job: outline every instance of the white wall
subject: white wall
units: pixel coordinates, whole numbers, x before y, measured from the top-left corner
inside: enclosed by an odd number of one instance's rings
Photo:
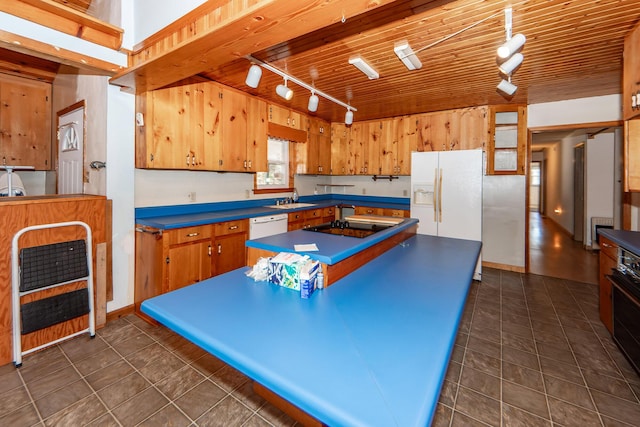
[[[136,44],[165,27],[177,19],[205,2],[207,0],[182,0],[178,1],[172,0],[136,0],[134,7],[134,44]],[[153,15],[153,19],[148,18]]]
[[[585,168],[587,172],[585,179],[585,219],[584,244],[590,247],[592,243],[591,226],[591,217],[602,217],[613,218],[614,210],[614,169],[615,161],[614,157],[615,139],[613,133],[603,133],[595,136],[593,139],[587,139],[586,146],[586,153]]]
[[[622,102],[621,95],[608,95],[602,96],[535,104],[528,105],[527,119],[529,128],[557,126],[558,125],[591,123],[622,120]]]

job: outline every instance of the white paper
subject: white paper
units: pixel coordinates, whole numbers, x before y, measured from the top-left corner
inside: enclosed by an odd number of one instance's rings
[[[298,244],[294,245],[295,252],[296,251],[302,251],[306,252],[313,251],[317,251],[319,250],[316,244],[314,243],[310,243],[312,244]]]

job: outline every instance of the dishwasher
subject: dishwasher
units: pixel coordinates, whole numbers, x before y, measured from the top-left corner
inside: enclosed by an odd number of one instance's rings
[[[250,228],[249,231],[249,239],[251,240],[287,232],[288,230],[288,214],[277,214],[275,215],[270,215],[252,218],[249,219]]]

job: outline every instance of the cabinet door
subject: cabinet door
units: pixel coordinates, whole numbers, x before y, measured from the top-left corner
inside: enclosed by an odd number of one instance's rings
[[[1,76],[0,81],[0,149],[1,161],[8,165],[27,166],[32,166],[37,170],[51,170],[51,85],[47,83],[9,76]]]
[[[624,121],[624,175],[625,173],[624,185],[625,191],[629,192],[630,191],[635,192],[640,191],[640,119],[636,119],[632,120]]]
[[[395,159],[394,161],[396,168],[395,174],[400,175],[410,175],[411,159],[411,149],[417,145],[418,135],[418,119],[414,116],[405,116],[400,119],[398,144],[395,153]]]
[[[343,124],[339,123],[332,123],[331,127],[332,131],[331,142],[331,171],[332,175],[344,175],[348,174],[348,168],[350,164],[350,152],[349,148],[350,138],[350,128]]]
[[[356,206],[355,210],[355,214],[358,215],[384,215],[384,208],[379,208],[363,206]]]
[[[246,97],[247,105],[247,170],[252,172],[259,171],[263,172],[267,171],[267,137],[268,131],[267,108],[267,102],[254,97]]]
[[[168,253],[167,272],[168,287],[169,291],[193,284],[211,276],[211,245],[210,241],[201,241],[182,245],[169,247]]]
[[[220,170],[231,171],[245,171],[247,133],[247,111],[246,96],[233,90],[223,89],[222,108],[222,139],[224,143],[222,145],[222,162],[220,165]]]
[[[601,320],[610,333],[613,333],[612,300],[612,285],[606,276],[611,275],[612,269],[617,268],[617,245],[605,237],[600,236],[600,244],[601,248],[599,256],[599,312]]]
[[[318,174],[325,175],[331,175],[331,145],[330,128],[328,124],[325,130],[326,134],[318,135],[317,140],[318,157],[317,166]]]
[[[368,132],[369,122],[359,122],[353,124],[351,127],[351,146],[353,155],[354,171],[355,175],[364,175],[368,174],[368,150],[369,146],[368,139]]]
[[[379,173],[383,175],[390,175],[397,174],[396,164],[400,125],[399,119],[388,119],[380,121],[380,144],[379,148],[380,164]]]
[[[246,265],[246,249],[245,244],[247,237],[247,233],[238,233],[221,236],[216,236],[214,243],[213,271],[216,276],[236,269]]]
[[[291,122],[290,111],[288,108],[275,104],[268,104],[268,121],[279,125],[291,127]]]

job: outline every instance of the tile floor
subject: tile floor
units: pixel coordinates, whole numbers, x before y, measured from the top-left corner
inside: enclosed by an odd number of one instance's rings
[[[437,409],[433,426],[640,426],[640,378],[623,357],[598,319],[597,286],[549,277],[484,269],[482,283],[473,284]],[[246,377],[182,338],[161,327],[153,327],[132,315],[109,323],[92,341],[83,336],[26,357],[18,370],[11,364],[0,367],[0,426],[146,425],[199,426],[219,425],[274,426],[295,425],[294,421],[253,393]]]

